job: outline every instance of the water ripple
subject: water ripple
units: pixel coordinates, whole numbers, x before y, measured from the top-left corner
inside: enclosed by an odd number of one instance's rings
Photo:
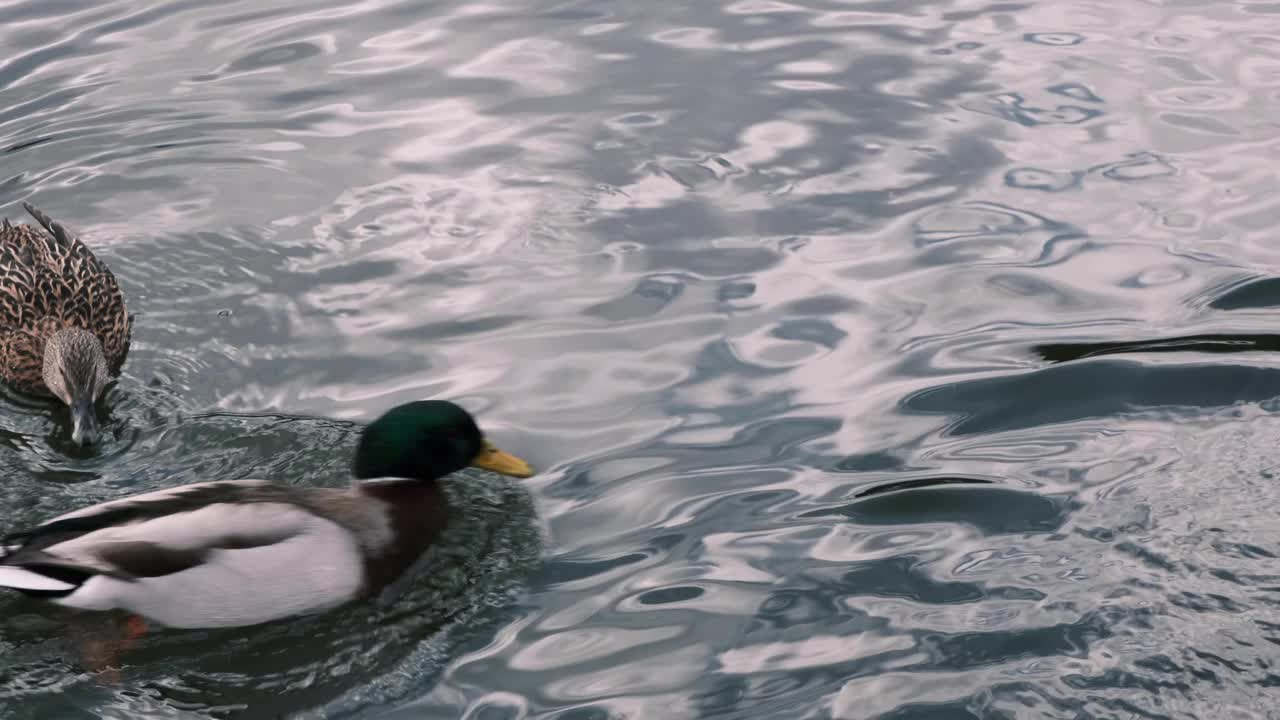
[[[110,392],[103,445],[91,454],[68,452],[65,413],[5,392],[0,453],[12,472],[0,489],[3,525],[28,523],[85,503],[212,477],[270,476],[288,482],[343,483],[355,421],[411,398],[453,397],[478,412],[487,431],[546,471],[523,486],[470,476],[453,483],[454,535],[404,604],[231,633],[154,633],[128,657],[116,686],[81,674],[73,642],[101,629],[6,595],[0,637],[0,715],[11,716],[546,718],[858,717],[1268,717],[1277,540],[1273,527],[1274,339],[1275,109],[1280,33],[1265,3],[1197,5],[733,0],[679,5],[499,2],[251,2],[20,0],[0,5],[6,54],[0,63],[0,208],[30,199],[82,234],[114,269],[138,318],[129,364]]]

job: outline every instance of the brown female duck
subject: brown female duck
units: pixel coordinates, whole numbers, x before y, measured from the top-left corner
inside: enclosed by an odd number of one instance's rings
[[[0,379],[21,392],[58,398],[71,409],[73,442],[89,445],[97,440],[98,430],[94,407],[112,375],[118,374],[129,350],[132,320],[126,310],[124,297],[111,271],[76,237],[70,234],[63,226],[29,204],[22,205],[43,228],[11,224],[7,218],[0,225]]]

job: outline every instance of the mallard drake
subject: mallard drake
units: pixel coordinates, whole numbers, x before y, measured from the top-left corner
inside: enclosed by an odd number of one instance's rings
[[[6,217],[0,225],[0,378],[23,393],[56,397],[71,409],[73,442],[81,445],[95,443],[99,432],[94,407],[112,375],[118,374],[129,350],[132,320],[126,311],[124,297],[111,271],[76,237],[31,204],[22,203],[27,212],[38,221],[44,231],[25,224],[12,225]]]
[[[354,458],[352,486],[345,489],[284,486],[261,480],[231,480],[197,483],[116,500],[72,512],[1,538],[0,585],[62,606],[95,611],[119,609],[174,629],[236,627],[324,611],[387,589],[407,571],[437,539],[447,522],[447,501],[437,479],[470,465],[520,478],[533,475],[530,465],[487,442],[470,413],[448,401],[417,401],[393,408],[362,430]]]

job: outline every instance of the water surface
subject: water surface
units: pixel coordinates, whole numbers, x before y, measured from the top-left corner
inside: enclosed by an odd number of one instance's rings
[[[357,424],[411,398],[448,397],[473,408],[492,437],[546,471],[523,484],[472,474],[449,483],[457,521],[431,569],[394,608],[363,607],[243,632],[150,634],[113,677],[86,673],[75,648],[94,623],[5,594],[0,600],[0,713],[3,717],[654,718],[1276,718],[1280,529],[1277,525],[1275,306],[1280,18],[1263,2],[873,2],[744,0],[661,5],[611,2],[301,2],[14,0],[0,3],[0,211],[16,218],[27,199],[80,232],[114,269],[137,316],[133,351],[111,398],[105,445],[88,455],[68,451],[64,416],[8,394],[0,418],[0,526],[24,525],[84,504],[201,479],[265,476],[295,483],[342,484]]]

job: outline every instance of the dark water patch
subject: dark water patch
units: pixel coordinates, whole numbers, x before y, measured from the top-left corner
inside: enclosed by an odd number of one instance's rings
[[[54,137],[40,137],[14,144],[1,151],[5,154],[13,154],[54,140]]]
[[[828,349],[834,350],[848,337],[847,333],[826,320],[814,318],[806,318],[794,320],[784,321],[770,331],[771,336],[780,339],[807,342],[822,346]]]
[[[1149,340],[1083,343],[1052,343],[1036,345],[1033,350],[1042,358],[1051,362],[1064,362],[1107,355],[1143,353],[1199,352],[1208,353],[1269,352],[1280,349],[1280,335],[1262,334],[1204,334]]]
[[[1085,363],[1056,365],[1032,371],[959,382],[913,393],[904,400],[903,407],[910,412],[951,415],[957,418],[947,431],[955,435],[997,432],[1120,415],[1155,408],[1223,408],[1243,402],[1264,402],[1280,396],[1280,371],[1263,367],[1211,365],[1153,366],[1127,361],[1097,360]]]
[[[1069,498],[1037,495],[1033,493],[989,486],[962,487],[926,486],[921,488],[871,495],[840,507],[806,512],[801,518],[824,518],[842,516],[855,523],[863,525],[909,525],[923,523],[960,523],[976,527],[988,536],[1012,533],[1051,533],[1062,527],[1073,507]]]
[[[841,459],[830,468],[832,472],[851,473],[877,472],[900,469],[905,465],[902,459],[886,452],[872,452],[847,456]]]
[[[644,593],[637,598],[637,602],[646,605],[660,605],[687,602],[702,596],[704,592],[701,588],[688,586],[680,587],[665,588]]]
[[[1209,306],[1215,309],[1226,310],[1234,310],[1275,307],[1280,305],[1280,278],[1265,277],[1252,279],[1234,286],[1211,300]]]
[[[403,340],[438,340],[469,335],[490,333],[514,326],[527,319],[517,316],[482,317],[471,321],[461,321],[430,323],[411,329],[389,332],[390,337]]]
[[[298,62],[318,55],[323,52],[322,48],[312,42],[298,41],[263,48],[256,50],[233,61],[226,69],[229,73],[248,72]]]
[[[876,720],[1011,720],[1013,716],[1000,712],[993,712],[988,709],[981,711],[974,710],[970,707],[976,700],[967,698],[963,701],[948,703],[914,703],[906,704],[889,713],[876,716]]]
[[[611,571],[650,559],[652,555],[648,553],[629,553],[622,556],[605,560],[572,560],[558,559],[548,562],[543,571],[542,578],[545,582],[554,584],[575,582],[611,572]]]

